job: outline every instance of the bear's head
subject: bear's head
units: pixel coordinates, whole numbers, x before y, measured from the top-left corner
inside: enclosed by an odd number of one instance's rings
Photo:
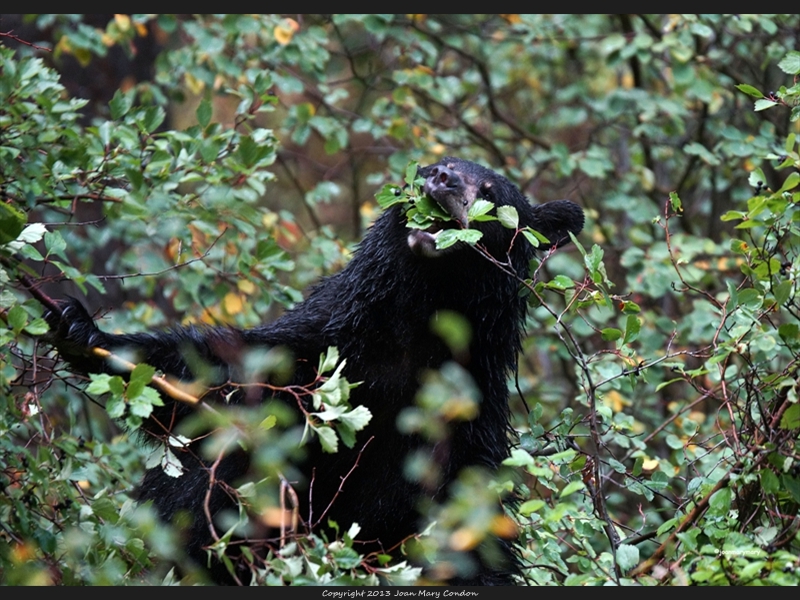
[[[529,227],[547,238],[546,249],[559,246],[570,240],[569,233],[578,234],[584,226],[584,215],[582,209],[572,201],[560,200],[533,206],[520,190],[506,178],[485,167],[469,161],[452,157],[445,157],[435,164],[419,169],[418,176],[424,179],[422,192],[434,200],[451,219],[437,221],[424,229],[410,229],[407,240],[410,249],[419,256],[432,258],[445,255],[465,245],[461,243],[442,249],[437,247],[437,238],[447,229],[478,229],[484,234],[480,242],[494,255],[499,257],[509,250],[516,232],[516,228],[508,228],[496,221],[470,221],[468,217],[470,208],[479,198],[493,203],[495,207],[510,206],[517,210],[519,228]]]

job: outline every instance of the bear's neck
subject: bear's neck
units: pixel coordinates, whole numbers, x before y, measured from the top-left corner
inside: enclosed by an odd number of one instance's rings
[[[336,306],[324,328],[326,338],[335,341],[344,357],[373,365],[381,358],[396,366],[398,356],[405,356],[417,368],[437,368],[453,357],[444,343],[432,330],[431,323],[442,311],[452,311],[464,317],[470,324],[471,336],[467,368],[475,377],[506,376],[514,367],[519,349],[526,307],[525,299],[519,296],[520,282],[474,249],[464,247],[434,258],[416,256],[409,250],[406,239],[408,230],[392,220],[395,215],[385,214],[375,223],[346,269],[328,280],[319,290],[325,294],[324,304]],[[518,251],[513,267],[525,273],[529,258]]]

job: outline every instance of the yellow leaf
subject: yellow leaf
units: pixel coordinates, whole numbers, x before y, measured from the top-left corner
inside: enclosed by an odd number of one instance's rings
[[[622,78],[622,87],[626,89],[632,89],[634,86],[634,81],[633,76],[630,72],[625,72]]]
[[[452,549],[458,551],[466,551],[475,548],[480,542],[483,536],[475,530],[470,528],[462,527],[452,533],[449,539],[449,544]]]
[[[279,218],[277,214],[278,213],[271,212],[265,213],[262,217],[262,224],[265,228],[270,229],[277,224]]]
[[[688,416],[688,418],[696,423],[701,424],[705,422],[707,416],[704,412],[698,411],[691,411]]]
[[[196,77],[187,71],[184,75],[185,84],[193,94],[199,95],[203,90],[205,86],[204,82]]]
[[[646,472],[651,472],[658,468],[660,463],[658,459],[652,458],[648,458],[643,461],[642,466],[642,470]]]
[[[471,420],[478,416],[478,407],[476,403],[469,398],[457,396],[446,401],[442,409],[442,413],[448,421],[455,420]]]
[[[125,32],[129,30],[131,26],[131,20],[129,16],[124,14],[115,14],[114,19],[120,31]]]
[[[252,281],[244,279],[240,279],[237,284],[238,289],[243,293],[248,295],[253,294],[256,290],[254,283]]]
[[[294,34],[299,28],[298,24],[294,19],[287,18],[282,21],[280,25],[276,26],[273,33],[277,42],[282,45],[287,45],[292,39]]]
[[[192,247],[196,249],[201,248],[206,245],[207,241],[207,236],[199,229],[194,225],[190,223],[189,228],[191,233],[192,241]]]
[[[516,537],[517,533],[517,527],[515,521],[506,515],[497,515],[492,518],[491,527],[490,526],[491,532],[501,538],[508,539]]]
[[[15,543],[11,552],[11,558],[14,563],[21,564],[30,561],[36,557],[36,552],[34,546],[29,543]]]
[[[223,301],[223,306],[226,313],[230,315],[234,315],[240,313],[242,310],[244,305],[242,296],[233,292],[229,292],[225,297]]]
[[[200,322],[208,324],[218,324],[222,320],[219,315],[219,309],[216,307],[211,307],[205,310],[204,310],[200,318]]]
[[[61,53],[70,54],[72,53],[72,49],[69,40],[68,36],[64,35],[59,40],[56,44],[54,49],[54,53],[57,58]]]
[[[181,253],[182,247],[182,241],[178,238],[172,238],[168,243],[165,249],[165,254],[173,263],[177,263],[179,259]]]
[[[275,528],[283,526],[283,527],[291,529],[294,521],[294,516],[292,512],[275,507],[268,507],[263,510],[260,516],[262,523],[267,526]]]
[[[612,390],[603,396],[603,403],[615,412],[621,412],[630,402],[625,398],[616,390]]]

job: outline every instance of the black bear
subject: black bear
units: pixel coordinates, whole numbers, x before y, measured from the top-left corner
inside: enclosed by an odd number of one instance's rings
[[[304,301],[275,321],[250,330],[187,327],[162,332],[113,335],[100,330],[77,300],[63,302],[61,314],[50,313],[51,340],[71,369],[85,373],[114,370],[87,349],[95,347],[136,354],[136,359],[177,378],[195,379],[198,363],[215,372],[212,383],[223,386],[241,373],[237,359],[247,347],[281,347],[288,350],[297,362],[290,383],[304,384],[313,381],[320,355],[333,345],[346,360],[345,375],[350,382],[362,382],[351,393],[351,404],[366,406],[374,416],[359,440],[374,439],[328,455],[312,442],[299,468],[307,485],[313,476],[313,494],[299,493],[300,515],[328,513],[328,517],[345,529],[354,521],[361,525],[360,539],[373,540],[374,549],[389,549],[421,529],[418,507],[421,493],[441,499],[462,468],[476,466],[495,470],[508,455],[512,437],[510,425],[508,381],[519,353],[527,301],[519,290],[536,250],[514,230],[494,221],[467,223],[468,209],[479,198],[516,209],[520,229],[527,226],[546,236],[550,249],[566,242],[583,229],[584,215],[576,204],[563,200],[533,206],[515,185],[493,171],[468,161],[447,157],[417,173],[424,179],[423,192],[452,218],[426,229],[408,228],[407,206],[392,206],[375,221],[344,270],[319,282]],[[399,432],[396,423],[399,412],[414,404],[422,374],[457,359],[470,374],[481,395],[479,415],[453,425],[443,459],[439,485],[433,491],[403,477],[406,457],[425,443],[420,437]],[[188,552],[200,565],[208,562],[204,548],[210,541],[208,517],[232,505],[223,485],[240,480],[248,472],[248,457],[242,452],[230,454],[215,470],[210,499],[208,466],[191,451],[180,455],[186,472],[176,479],[157,467],[147,472],[138,494],[141,501],[151,500],[167,522],[180,511],[188,511],[195,517],[188,534]],[[512,584],[521,567],[511,541],[498,539],[502,557],[487,563],[475,552],[473,570],[451,581],[473,585]],[[457,312],[470,324],[472,332],[467,351],[455,358],[449,346],[431,330],[431,320],[441,311]],[[161,436],[194,410],[165,396],[163,402],[142,427]],[[481,230],[484,256],[463,241],[439,250],[435,239],[447,228]],[[223,563],[212,563],[211,578],[220,584],[233,581]]]

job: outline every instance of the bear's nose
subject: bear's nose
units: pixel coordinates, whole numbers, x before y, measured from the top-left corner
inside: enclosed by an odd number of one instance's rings
[[[461,182],[460,176],[453,170],[445,166],[440,165],[434,168],[426,180],[424,186],[423,191],[429,195],[436,192],[441,192],[454,188],[458,187]]]
[[[423,187],[423,191],[434,200],[456,221],[463,227],[468,227],[468,209],[473,199],[467,198],[467,187],[463,178],[455,171],[443,165],[439,165],[433,168],[426,180]]]

